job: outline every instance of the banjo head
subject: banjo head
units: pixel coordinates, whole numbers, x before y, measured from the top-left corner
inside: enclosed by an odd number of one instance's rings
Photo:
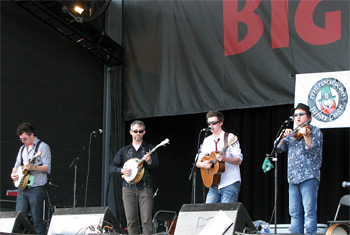
[[[137,158],[131,158],[133,159],[129,159],[123,166],[123,168],[130,169],[130,175],[128,176],[124,176],[124,178],[127,182],[131,182],[136,176],[138,173],[138,162],[141,160]]]
[[[17,187],[17,189],[20,185],[25,175],[28,171],[26,170],[24,166],[20,166],[17,171],[18,179],[15,181],[14,182],[15,187]]]

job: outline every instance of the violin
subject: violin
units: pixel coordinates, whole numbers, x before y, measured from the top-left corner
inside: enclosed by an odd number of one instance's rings
[[[300,132],[301,129],[305,127],[308,134],[311,135],[312,135],[311,128],[309,125],[309,123],[311,120],[311,119],[307,121],[301,125],[297,127],[295,133],[294,131],[294,135],[293,135],[296,140],[301,140],[301,139],[303,136]]]

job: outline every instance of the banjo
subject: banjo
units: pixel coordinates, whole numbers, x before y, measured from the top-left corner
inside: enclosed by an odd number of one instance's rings
[[[15,186],[16,187],[21,190],[24,190],[26,187],[28,182],[29,176],[29,171],[24,167],[26,166],[21,166],[17,169],[18,179],[15,181],[13,181]],[[38,157],[42,155],[42,152],[40,151],[38,151],[33,157],[30,161],[29,164],[32,163],[34,163],[34,160]]]
[[[127,160],[123,166],[123,168],[130,169],[130,174],[129,176],[123,175],[121,177],[129,183],[137,184],[142,178],[144,174],[144,170],[145,170],[143,166],[144,157],[140,159],[136,158],[129,159],[128,162]],[[159,144],[155,147],[148,153],[145,155],[151,155],[158,147],[163,146],[167,144],[169,144],[169,139],[167,138],[164,140]]]

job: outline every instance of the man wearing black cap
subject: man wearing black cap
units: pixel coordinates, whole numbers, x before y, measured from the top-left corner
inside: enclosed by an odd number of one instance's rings
[[[305,225],[306,234],[316,234],[317,230],[317,196],[320,180],[320,171],[322,158],[323,135],[318,127],[310,125],[311,117],[311,113],[307,105],[300,103],[290,112],[293,114],[295,123],[298,127],[294,130],[286,129],[283,137],[285,137],[280,143],[277,148],[278,153],[288,151],[288,167],[287,174],[289,186],[289,213],[291,217],[291,233],[296,234],[304,234],[304,223]]]

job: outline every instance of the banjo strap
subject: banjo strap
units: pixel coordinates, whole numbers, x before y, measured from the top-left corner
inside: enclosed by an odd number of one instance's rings
[[[25,147],[25,145],[22,145],[21,150],[21,165],[23,165],[23,151]],[[41,140],[39,141],[38,142],[35,149],[33,156],[38,152],[39,145],[40,145],[42,141]]]
[[[135,156],[133,156],[134,151],[133,150],[131,143],[129,146],[124,149],[123,160],[123,162],[125,162],[130,159],[135,158]],[[141,156],[144,156],[146,153],[146,145],[143,145],[141,150]]]

